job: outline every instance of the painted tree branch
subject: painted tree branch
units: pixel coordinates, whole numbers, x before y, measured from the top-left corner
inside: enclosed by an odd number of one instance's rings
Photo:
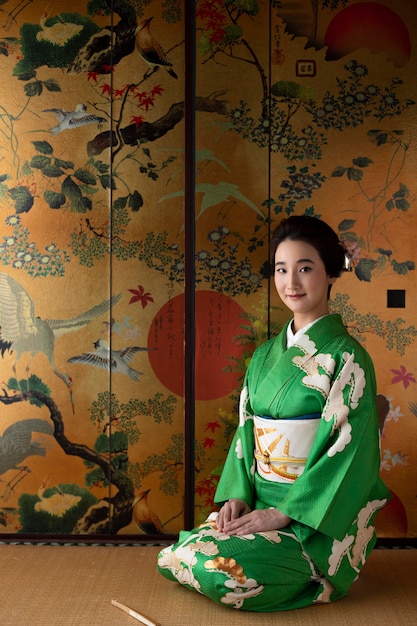
[[[144,122],[138,125],[134,124],[130,124],[120,129],[119,133],[122,141],[126,145],[135,145],[155,141],[174,129],[177,124],[184,118],[185,110],[185,102],[179,102],[172,105],[167,113],[154,122]],[[205,97],[196,97],[195,102],[195,110],[201,112],[214,113],[225,116],[229,111],[229,106],[228,101],[217,98],[225,92],[217,92]],[[114,131],[106,131],[99,134],[91,141],[87,145],[87,150],[89,157],[100,154],[107,148],[118,146],[117,136]]]
[[[132,506],[134,498],[134,489],[131,479],[123,473],[113,468],[110,457],[99,454],[85,445],[72,442],[65,435],[63,418],[56,403],[52,398],[37,390],[32,389],[25,392],[15,394],[11,396],[4,392],[0,397],[0,403],[10,405],[14,403],[27,401],[33,398],[47,407],[54,426],[54,436],[57,442],[68,456],[76,456],[84,460],[99,466],[110,483],[114,485],[118,490],[115,496],[107,500],[103,500],[92,506],[78,522],[73,530],[75,534],[88,533],[114,533],[130,523],[132,515]]]

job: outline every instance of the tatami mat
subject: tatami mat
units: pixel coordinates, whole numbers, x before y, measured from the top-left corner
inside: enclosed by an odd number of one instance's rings
[[[410,549],[388,550],[380,549],[373,552],[359,580],[353,587],[349,597],[331,605],[321,605],[288,612],[261,614],[248,613],[218,606],[207,599],[161,577],[156,570],[156,558],[159,548],[154,546],[92,546],[8,545],[0,545],[0,623],[4,626],[104,626],[109,625],[132,626],[141,624],[111,604],[112,597],[149,617],[163,626],[269,626],[273,625],[316,626],[370,626],[417,626],[417,550]]]

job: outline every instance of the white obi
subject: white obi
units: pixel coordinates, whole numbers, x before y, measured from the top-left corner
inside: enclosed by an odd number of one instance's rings
[[[293,483],[304,471],[306,462],[314,441],[320,422],[320,418],[294,419],[271,419],[254,416],[255,452],[258,474],[267,480],[276,482]]]

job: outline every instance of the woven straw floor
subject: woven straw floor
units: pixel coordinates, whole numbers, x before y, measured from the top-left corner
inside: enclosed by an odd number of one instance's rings
[[[135,626],[141,623],[111,604],[112,597],[164,626],[269,626],[273,625],[314,626],[373,626],[417,626],[417,549],[378,549],[373,552],[359,580],[353,587],[349,597],[331,605],[314,606],[289,612],[254,614],[218,606],[207,599],[161,577],[156,570],[156,558],[159,548],[155,546],[43,545],[0,544],[0,625],[5,626],[96,626],[117,625]]]

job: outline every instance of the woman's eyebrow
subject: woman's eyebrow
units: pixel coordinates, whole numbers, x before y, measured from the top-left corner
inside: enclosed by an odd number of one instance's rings
[[[303,259],[299,259],[295,262],[298,264],[299,263],[303,263],[308,262],[314,264],[314,260],[307,258]],[[284,261],[276,261],[275,264],[275,266],[280,265],[286,265],[286,262]]]

